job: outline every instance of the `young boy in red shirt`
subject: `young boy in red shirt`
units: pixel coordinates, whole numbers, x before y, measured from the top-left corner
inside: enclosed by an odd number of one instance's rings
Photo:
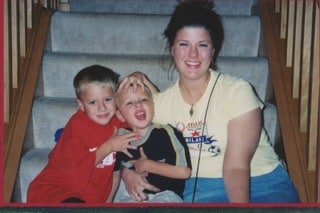
[[[63,131],[59,140],[52,151],[49,155],[49,161],[47,165],[35,179],[31,183],[28,189],[27,198],[27,202],[48,203],[98,203],[111,202],[117,187],[118,183],[113,181],[113,168],[114,170],[116,152],[122,152],[131,157],[127,149],[136,149],[129,142],[139,139],[134,133],[118,136],[116,133],[118,128],[126,126],[115,116],[116,108],[114,97],[117,83],[119,79],[119,75],[108,68],[98,65],[94,65],[85,68],[76,75],[73,82],[79,108],[75,114],[70,118]]]

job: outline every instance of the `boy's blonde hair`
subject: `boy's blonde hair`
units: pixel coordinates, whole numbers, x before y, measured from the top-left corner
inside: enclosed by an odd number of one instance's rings
[[[144,88],[141,88],[146,92],[147,96],[151,98],[152,101],[153,99],[152,92],[149,87],[144,84],[143,85]],[[115,95],[115,101],[117,106],[119,106],[119,101],[118,103],[119,99],[119,94],[118,89]],[[138,87],[142,87],[142,86],[141,84],[137,84]],[[129,86],[132,86],[132,90],[133,88],[133,84]]]

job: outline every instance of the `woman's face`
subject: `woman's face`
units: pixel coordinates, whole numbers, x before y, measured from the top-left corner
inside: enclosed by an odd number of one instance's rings
[[[198,79],[206,75],[212,59],[214,52],[212,41],[209,32],[205,28],[201,27],[185,27],[177,32],[175,40],[170,52],[175,62],[177,69],[179,72],[180,78],[190,79]]]

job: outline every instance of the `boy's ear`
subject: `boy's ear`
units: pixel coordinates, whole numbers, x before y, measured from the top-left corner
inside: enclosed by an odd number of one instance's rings
[[[81,111],[85,111],[84,108],[84,106],[81,100],[79,99],[77,99],[77,101],[79,108]]]
[[[121,122],[125,122],[125,120],[120,111],[118,110],[117,109],[115,113],[118,118]]]

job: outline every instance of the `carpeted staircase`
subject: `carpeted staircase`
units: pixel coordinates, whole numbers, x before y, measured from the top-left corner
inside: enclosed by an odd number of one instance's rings
[[[162,34],[176,3],[174,0],[70,0],[70,12],[57,12],[52,16],[50,31],[48,35],[46,49],[43,56],[42,68],[35,95],[27,135],[25,139],[23,154],[16,182],[14,197],[14,202],[26,202],[26,191],[30,182],[41,170],[46,165],[48,154],[55,144],[55,131],[64,126],[77,107],[72,84],[73,78],[78,71],[86,66],[94,64],[100,64],[111,68],[123,76],[133,71],[138,70],[144,71],[155,84],[162,90],[172,84],[177,79],[177,73],[169,76],[165,70],[169,63],[169,57],[165,45]],[[221,14],[225,30],[225,41],[217,65],[220,72],[233,74],[248,81],[252,84],[261,100],[267,104],[264,113],[264,122],[271,141],[273,145],[280,142],[280,134],[275,107],[272,103],[273,95],[268,65],[268,61],[264,56],[263,39],[260,19],[256,10],[256,0],[215,0],[216,11]]]

